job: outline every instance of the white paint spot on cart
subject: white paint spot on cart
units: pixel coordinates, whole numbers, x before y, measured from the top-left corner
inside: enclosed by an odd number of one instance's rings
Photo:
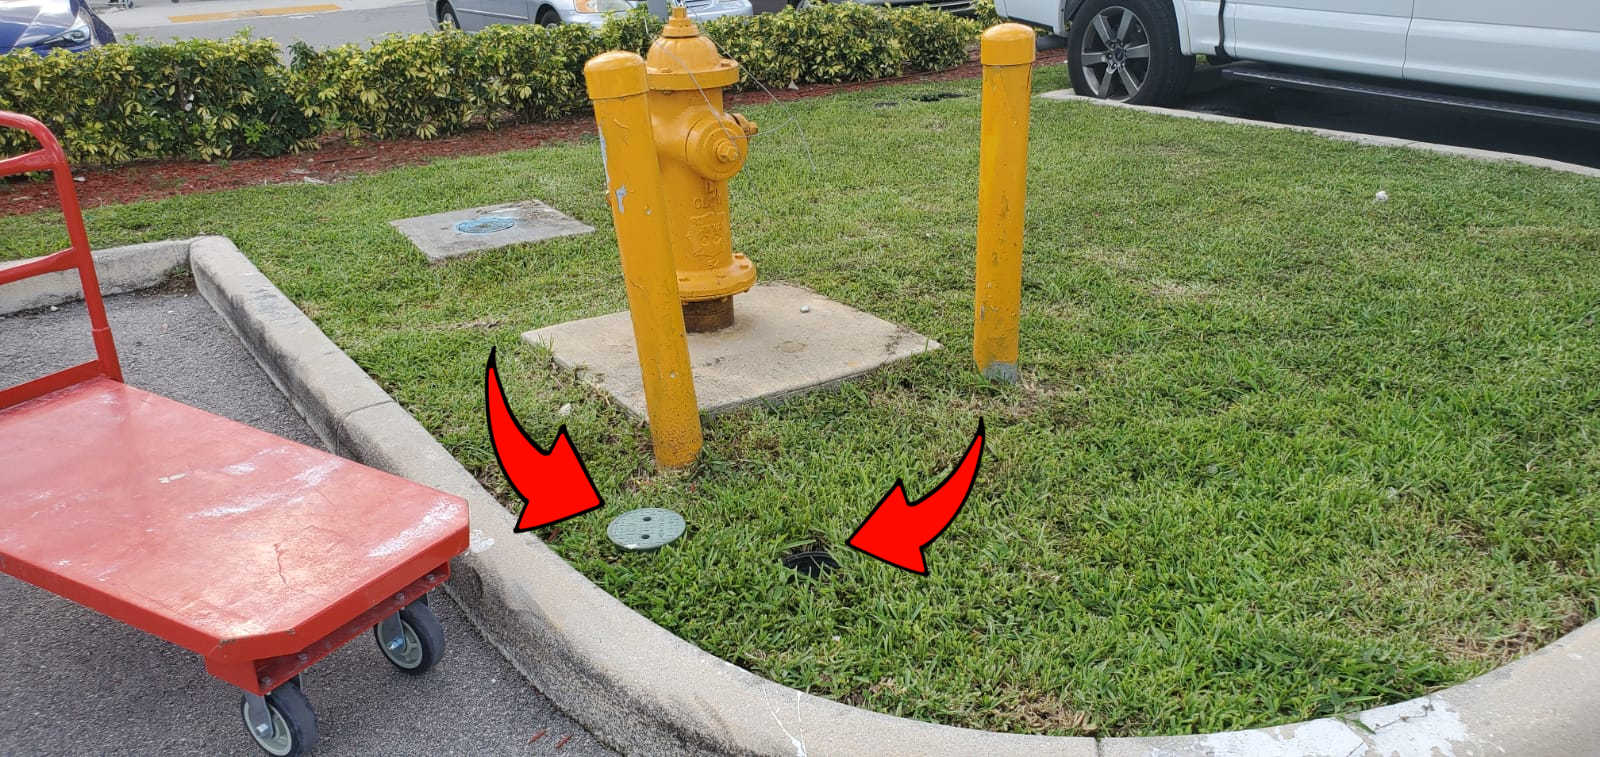
[[[158,479],[160,483],[167,484],[181,479],[189,475],[186,473],[179,473],[168,476],[161,477]]]
[[[293,479],[301,482],[308,486],[319,486],[333,472],[343,467],[345,462],[339,459],[333,459],[318,464],[295,475]]]
[[[368,553],[368,557],[374,558],[387,556],[409,549],[422,539],[435,532],[448,523],[458,510],[456,503],[446,500],[438,503],[416,524],[376,546]]]
[[[256,470],[256,466],[252,463],[248,462],[243,462],[225,467],[223,471],[229,475],[236,476],[243,476]]]
[[[250,512],[272,502],[277,497],[270,495],[257,495],[244,498],[231,503],[206,510],[195,512],[195,517],[215,518],[241,514]]]

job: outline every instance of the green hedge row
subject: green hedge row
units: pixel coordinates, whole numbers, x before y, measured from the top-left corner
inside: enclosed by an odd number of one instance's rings
[[[80,54],[58,52],[47,57],[24,53],[0,56],[0,108],[40,117],[63,140],[74,163],[111,165],[147,158],[217,159],[250,155],[276,155],[306,147],[324,133],[341,132],[352,138],[435,137],[482,125],[554,119],[580,112],[587,104],[581,72],[584,61],[607,49],[645,50],[662,24],[641,9],[614,17],[599,31],[578,24],[549,28],[532,25],[494,27],[472,34],[450,31],[387,37],[364,49],[353,44],[319,52],[299,43],[290,48],[291,64],[283,65],[275,42],[238,37],[225,41],[193,40],[157,45],[111,45]],[[742,87],[863,81],[910,72],[940,70],[963,64],[980,28],[976,21],[925,8],[890,9],[838,2],[795,11],[714,20],[703,25],[704,32],[747,70]],[[7,130],[0,133],[0,154],[13,154],[33,147],[26,136]]]

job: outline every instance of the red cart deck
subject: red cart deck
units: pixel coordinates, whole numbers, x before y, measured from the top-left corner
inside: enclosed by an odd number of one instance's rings
[[[247,733],[271,755],[307,755],[317,743],[316,721],[297,674],[369,628],[389,662],[411,675],[428,671],[444,653],[444,633],[425,596],[449,576],[449,560],[468,547],[468,513],[464,500],[121,383],[122,376],[70,170],[58,139],[38,120],[0,110],[0,128],[22,129],[38,140],[41,149],[0,160],[0,175],[51,171],[71,244],[68,248],[23,264],[0,267],[0,285],[51,272],[77,269],[89,318],[96,359],[0,391],[0,570],[203,655],[210,674],[245,690],[240,711]]]
[[[114,381],[96,378],[0,411],[0,569],[205,656],[215,676],[257,693],[289,677],[278,669],[270,684],[258,680],[269,668],[253,664],[294,654],[295,672],[322,656],[314,647],[331,636],[373,607],[383,610],[349,635],[356,635],[448,576],[448,560],[467,548],[467,507],[463,500]]]

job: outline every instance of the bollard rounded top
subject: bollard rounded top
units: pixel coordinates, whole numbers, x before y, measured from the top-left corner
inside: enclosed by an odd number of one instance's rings
[[[989,28],[981,35],[980,58],[983,65],[1018,65],[1032,63],[1036,58],[1035,33],[1031,27],[1016,23],[1002,23]]]
[[[624,51],[610,51],[591,58],[584,66],[584,74],[590,100],[609,99],[641,94],[647,91],[645,60],[636,53]]]

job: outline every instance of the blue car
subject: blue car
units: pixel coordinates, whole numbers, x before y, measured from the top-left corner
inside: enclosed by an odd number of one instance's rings
[[[29,49],[42,56],[58,49],[79,52],[115,41],[115,35],[109,26],[95,14],[86,0],[0,0],[0,54]]]

